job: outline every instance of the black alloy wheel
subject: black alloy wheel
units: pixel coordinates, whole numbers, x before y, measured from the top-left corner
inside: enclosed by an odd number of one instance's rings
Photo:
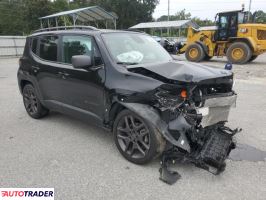
[[[43,117],[49,113],[48,109],[44,108],[41,104],[37,96],[34,88],[31,84],[27,84],[23,89],[23,100],[25,108],[28,114],[33,118],[38,119],[42,117]]]
[[[114,124],[114,134],[115,140],[117,147],[122,155],[128,160],[134,163],[139,164],[143,164],[148,162],[158,155],[160,152],[157,151],[159,144],[163,144],[163,142],[159,142],[155,134],[156,133],[153,127],[143,119],[134,113],[128,110],[123,110],[118,116]]]

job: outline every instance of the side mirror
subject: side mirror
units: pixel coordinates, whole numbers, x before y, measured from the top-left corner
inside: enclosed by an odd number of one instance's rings
[[[92,61],[90,56],[86,55],[75,55],[74,57],[73,55],[71,59],[73,67],[77,69],[85,68],[87,67],[91,67],[92,65]]]

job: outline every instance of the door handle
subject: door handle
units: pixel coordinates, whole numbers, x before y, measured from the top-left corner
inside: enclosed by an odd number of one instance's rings
[[[66,79],[66,77],[70,75],[71,74],[69,74],[65,72],[58,72],[59,76],[61,76],[62,79]]]
[[[93,66],[89,68],[89,70],[94,71],[96,71],[103,68],[103,65],[98,65],[100,66]]]
[[[59,75],[64,76],[68,76],[71,75],[65,72],[58,72]]]
[[[31,66],[31,67],[35,73],[39,71],[37,70],[41,69],[37,66]]]

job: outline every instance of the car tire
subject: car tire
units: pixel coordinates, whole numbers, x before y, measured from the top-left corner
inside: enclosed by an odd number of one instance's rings
[[[49,110],[43,106],[37,96],[35,88],[30,84],[26,84],[28,85],[25,85],[22,92],[23,98],[23,102],[26,110],[30,117],[37,119],[41,118],[45,116],[49,113]]]
[[[118,114],[114,123],[113,129],[114,139],[117,147],[119,151],[123,156],[124,158],[133,163],[138,164],[144,164],[149,162],[158,156],[163,152],[166,143],[162,136],[152,124],[148,122],[144,119],[131,111],[127,109],[125,109]]]
[[[201,62],[204,58],[206,54],[205,53],[201,45],[196,43],[189,45],[187,49],[186,50],[185,55],[187,60],[193,62]]]
[[[233,43],[228,49],[226,53],[227,58],[230,63],[237,64],[244,64],[248,62],[251,58],[252,54],[252,52],[250,48],[246,43],[242,42],[235,42],[237,43]]]

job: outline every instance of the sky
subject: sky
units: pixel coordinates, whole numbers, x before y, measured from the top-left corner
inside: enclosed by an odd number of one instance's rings
[[[232,10],[239,10],[243,7],[241,6],[244,2],[245,6],[245,10],[248,10],[249,4],[249,0],[169,0],[170,2],[170,15],[174,15],[177,11],[179,11],[186,8],[186,12],[190,12],[192,14],[192,18],[196,16],[201,18],[202,19],[209,19],[214,20],[214,18],[217,12],[227,11]],[[168,0],[158,0],[161,2],[157,6],[152,16],[156,19],[160,17],[162,15],[167,15],[168,13]],[[259,9],[264,11],[265,13],[266,9],[266,0],[252,0],[251,8],[251,12]]]

